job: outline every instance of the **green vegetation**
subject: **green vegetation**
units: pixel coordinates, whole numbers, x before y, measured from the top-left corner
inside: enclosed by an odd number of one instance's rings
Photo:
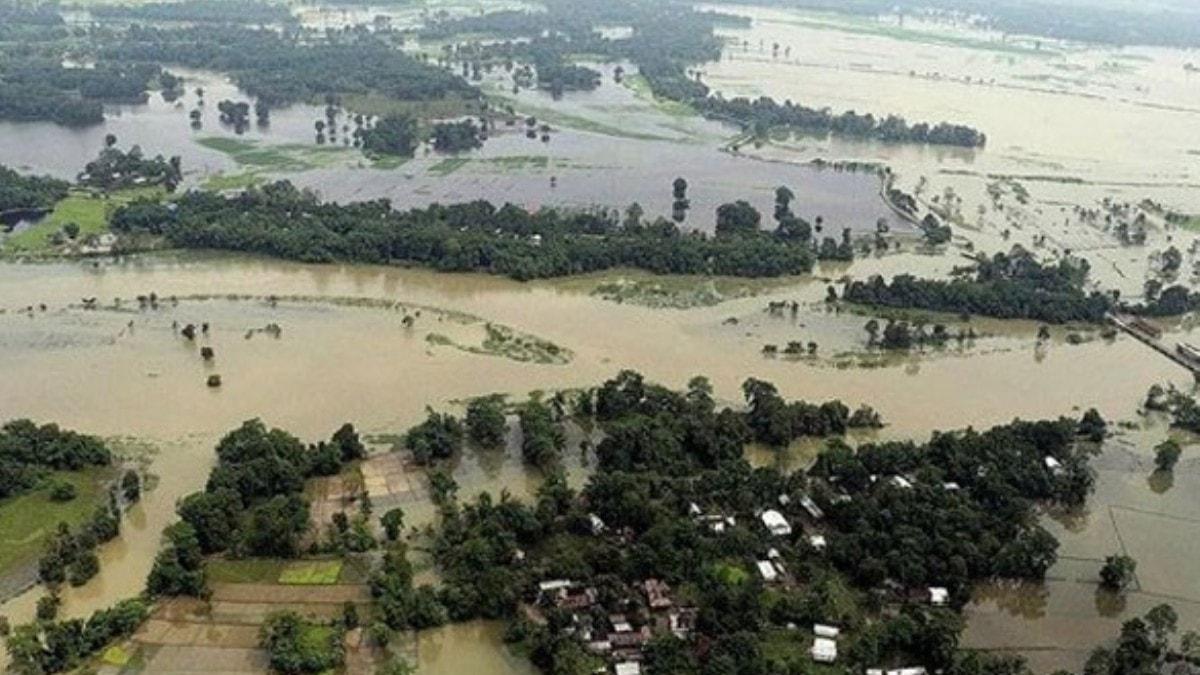
[[[79,227],[75,240],[83,242],[108,232],[110,216],[122,206],[136,200],[157,198],[163,194],[162,188],[148,187],[121,190],[113,193],[98,193],[82,190],[73,190],[63,199],[58,202],[47,216],[21,232],[3,240],[3,251],[7,254],[45,254],[53,251],[65,240],[64,228],[73,223]]]
[[[299,172],[333,165],[340,161],[345,161],[352,156],[351,151],[339,147],[290,144],[270,145],[251,140],[215,136],[198,139],[200,145],[225,154],[241,166],[252,168],[255,172]],[[264,178],[251,171],[243,180],[247,180],[252,176],[255,182],[262,182]]]
[[[1173,471],[1181,456],[1182,452],[1182,448],[1180,444],[1173,439],[1169,439],[1155,447],[1155,465],[1158,471],[1168,472]]]
[[[338,668],[344,663],[343,632],[336,628],[317,624],[304,620],[294,612],[287,611],[271,614],[264,623],[260,632],[260,646],[267,650],[272,670],[289,675],[304,673],[320,673]]]
[[[898,275],[889,283],[877,276],[867,281],[853,281],[843,291],[843,299],[865,306],[927,310],[1004,318],[1027,318],[1056,324],[1074,321],[1100,323],[1113,305],[1111,298],[1097,293],[1087,294],[1082,288],[1088,269],[1086,260],[1075,264],[1065,260],[1054,266],[1043,266],[1028,252],[1018,248],[1009,254],[998,253],[991,258],[978,257],[975,267],[960,270],[950,281],[918,279],[910,275]]]
[[[661,274],[707,274],[754,277],[793,275],[809,271],[814,257],[808,240],[791,231],[758,232],[711,238],[699,233],[684,233],[666,219],[645,225],[636,220],[623,223],[610,212],[562,212],[545,208],[534,214],[509,203],[499,208],[484,201],[396,212],[386,200],[352,204],[320,203],[316,197],[283,181],[231,197],[195,192],[178,197],[171,208],[149,199],[120,209],[113,219],[114,231],[137,235],[161,235],[177,246],[249,251],[308,261],[408,262],[447,271],[481,270],[523,280],[585,273],[619,267],[638,268]],[[846,246],[827,239],[818,251],[818,256],[840,255]]]
[[[382,118],[361,133],[361,143],[364,150],[375,155],[411,157],[420,141],[418,137],[416,119],[405,115],[392,114]]]
[[[308,560],[300,562],[290,562],[285,565],[278,578],[279,584],[296,585],[327,585],[337,583],[342,571],[343,564],[341,560]]]
[[[79,179],[81,185],[112,191],[124,188],[157,186],[161,185],[169,192],[173,192],[182,179],[181,159],[176,155],[167,160],[161,155],[151,158],[145,157],[140,147],[134,144],[127,153],[115,147],[116,137],[109,135],[105,148],[101,150],[97,159],[87,163]]]
[[[389,43],[389,32],[355,31],[320,37],[224,24],[176,28],[154,28],[135,26],[111,40],[101,51],[103,58],[120,62],[176,63],[194,68],[207,68],[229,73],[241,89],[272,107],[313,100],[330,100],[345,95],[380,95],[399,100],[478,99],[478,91],[456,76],[397,50]]]
[[[49,121],[66,126],[79,127],[97,124],[103,121],[103,102],[143,103],[148,99],[147,89],[154,83],[172,78],[157,65],[142,63],[119,63],[101,60],[92,67],[67,67],[62,64],[63,53],[56,58],[39,44],[36,53],[25,41],[17,41],[18,48],[6,54],[4,68],[0,70],[0,119],[16,121]],[[23,36],[33,43],[42,42],[41,35]]]
[[[440,177],[444,177],[454,173],[468,164],[472,160],[464,157],[450,157],[441,160],[427,168],[427,172]]]
[[[1099,573],[1102,587],[1115,591],[1122,591],[1135,580],[1136,562],[1133,558],[1125,555],[1115,555],[1106,557],[1104,564]]]
[[[209,560],[205,565],[206,576],[209,581],[215,583],[243,583],[272,584],[278,582],[288,562],[284,560],[260,558],[244,558],[242,559],[217,559]]]
[[[92,17],[108,20],[112,19],[147,22],[225,23],[235,22],[254,25],[288,23],[292,18],[289,9],[283,5],[253,0],[188,0],[181,2],[142,2],[134,4],[101,4],[88,8]]]
[[[459,501],[452,486],[439,492],[442,524],[435,533],[434,554],[444,584],[436,591],[411,586],[411,569],[397,557],[386,560],[375,592],[393,629],[480,618],[508,618],[507,640],[522,644],[542,672],[590,672],[595,666],[579,633],[630,642],[649,671],[684,675],[715,672],[801,672],[810,666],[802,644],[783,645],[786,627],[824,623],[840,627],[841,664],[853,670],[883,663],[904,663],[952,673],[1024,672],[1019,660],[961,652],[956,648],[963,621],[955,610],[967,601],[972,584],[987,578],[1040,579],[1056,559],[1057,541],[1033,519],[1035,504],[1081,505],[1092,488],[1087,441],[1095,425],[1071,419],[1012,423],[985,431],[937,432],[928,443],[892,442],[851,448],[835,438],[853,424],[878,425],[877,414],[853,414],[838,401],[817,405],[784,401],[768,382],[746,381],[746,411],[717,407],[706,379],[696,377],[685,392],[672,392],[627,371],[597,388],[574,394],[573,400],[532,401],[521,408],[525,461],[544,467],[548,477],[531,504],[505,496]],[[595,450],[599,466],[580,492],[571,489],[556,466],[567,408],[583,423],[596,423],[605,434]],[[788,474],[774,468],[750,468],[743,450],[752,441],[781,447],[798,436],[834,437],[810,470]],[[678,635],[664,627],[667,615],[686,621]],[[949,597],[931,601],[929,586],[945,587]],[[665,592],[670,608],[653,604]],[[622,626],[647,626],[644,636]]]
[[[95,611],[87,620],[73,619],[58,621],[49,620],[16,626],[6,638],[8,653],[11,659],[10,667],[14,672],[48,674],[74,670],[92,656],[99,654],[113,641],[130,636],[149,615],[149,604],[141,598],[122,600],[112,608]]]
[[[1086,663],[1085,672],[1091,675],[1134,675],[1141,673],[1152,672],[1166,664],[1181,664],[1187,669],[1200,655],[1200,636],[1194,631],[1187,631],[1179,641],[1179,649],[1172,647],[1173,637],[1178,629],[1178,615],[1171,606],[1163,604],[1152,608],[1144,616],[1127,620],[1123,623],[1114,645],[1110,647],[1100,647],[1094,650]]]
[[[465,423],[468,436],[475,445],[482,448],[498,448],[503,446],[507,431],[507,426],[503,398],[497,395],[475,398],[467,404]]]
[[[0,164],[0,215],[7,211],[47,209],[67,196],[69,184],[64,181],[48,177],[24,176]]]
[[[108,485],[112,477],[110,471],[103,469],[90,469],[77,472],[54,472],[46,476],[43,486],[16,496],[10,496],[0,500],[0,575],[8,574],[21,567],[34,563],[59,524],[64,523],[74,529],[79,528],[91,518],[97,507],[106,504],[108,499]],[[50,484],[66,483],[72,486],[76,495],[74,499],[67,501],[55,501],[50,494]]]

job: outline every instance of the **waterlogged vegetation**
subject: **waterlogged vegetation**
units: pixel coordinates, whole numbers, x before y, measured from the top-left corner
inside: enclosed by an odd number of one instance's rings
[[[40,622],[15,628],[9,648],[22,669],[171,672],[187,660],[249,671],[581,673],[641,655],[644,673],[837,672],[922,666],[948,675],[1080,671],[1095,641],[1108,641],[1083,671],[1121,675],[1182,667],[1197,656],[1190,574],[1194,489],[1193,423],[1199,418],[1176,365],[1097,324],[1109,310],[1175,317],[1198,308],[1188,171],[1165,142],[1191,130],[1182,57],[1170,50],[1102,49],[978,30],[1008,12],[1007,4],[967,28],[961,16],[906,12],[905,17],[777,12],[732,5],[717,12],[655,3],[550,2],[547,13],[454,4],[318,13],[321,31],[285,22],[287,8],[249,5],[237,24],[276,23],[282,31],[220,25],[221,2],[142,5],[100,11],[67,27],[54,10],[0,4],[0,83],[38,71],[54,86],[20,103],[45,120],[100,109],[104,126],[81,131],[78,145],[44,140],[52,124],[5,123],[9,145],[27,134],[46,157],[93,157],[100,136],[120,124],[177,126],[150,150],[185,157],[181,192],[69,189],[67,184],[0,173],[16,208],[56,209],[41,221],[22,220],[5,251],[97,255],[85,262],[22,267],[5,276],[0,396],[11,411],[75,426],[149,435],[170,449],[146,462],[160,471],[166,492],[122,523],[120,545],[88,548],[107,468],[48,472],[43,483],[0,504],[18,526],[71,534],[55,538],[63,588],[36,607]],[[150,245],[254,252],[308,262],[392,264],[299,265],[217,252],[107,258],[97,237],[115,232],[111,252]],[[267,425],[221,432],[256,415],[320,438],[344,419],[362,420],[378,453],[370,458],[346,429],[312,446]],[[715,389],[696,379],[684,393],[650,384],[629,372],[592,390],[580,385],[635,366],[679,387],[693,371],[713,371]],[[1107,426],[1090,407],[1125,415],[1149,382],[1173,381],[1134,420]],[[835,665],[814,665],[815,624],[837,626]],[[438,274],[400,266],[570,279],[515,285],[502,277]],[[214,323],[196,342],[167,338],[172,321]],[[13,625],[34,618],[34,593],[4,607]],[[145,597],[74,623],[140,588],[153,561]],[[389,115],[402,133],[357,148]],[[1162,322],[1170,341],[1187,341],[1193,321]],[[880,216],[835,206],[874,202],[882,178]],[[1060,120],[1093,119],[1106,143]],[[1037,109],[1045,124],[1013,123],[1012,110]],[[37,40],[43,64],[11,57]],[[21,172],[43,173],[43,159],[20,154]],[[139,172],[97,171],[107,188]],[[1143,131],[1110,128],[1116,109]],[[871,400],[883,414],[832,399]],[[219,364],[224,386],[201,386]],[[234,77],[177,70],[190,63]]]
[[[534,214],[508,203],[499,209],[486,201],[402,212],[393,211],[386,200],[348,205],[327,204],[287,183],[277,183],[229,197],[203,193],[188,193],[168,205],[144,200],[121,209],[113,218],[113,229],[124,234],[162,236],[176,246],[257,252],[308,261],[405,262],[447,271],[485,271],[524,280],[584,273],[618,267],[632,267],[663,273],[760,277],[807,273],[815,257],[808,238],[786,229],[776,234],[756,230],[758,214],[745,201],[731,207],[728,233],[711,238],[695,233],[684,233],[670,220],[644,224],[637,220],[621,222],[612,213],[542,211]],[[826,239],[833,252],[844,250]]]

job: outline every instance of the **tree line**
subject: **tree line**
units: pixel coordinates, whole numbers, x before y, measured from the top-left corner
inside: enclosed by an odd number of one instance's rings
[[[1055,324],[1076,321],[1099,323],[1113,306],[1112,297],[1099,293],[1086,293],[1082,286],[1088,270],[1086,261],[1073,262],[1064,260],[1055,265],[1043,265],[1030,253],[1018,247],[1009,253],[997,253],[992,258],[978,257],[974,266],[959,269],[950,280],[921,279],[907,274],[897,275],[889,283],[879,276],[852,282],[845,287],[842,297],[845,301],[875,307],[924,310],[1010,319],[1015,318],[1031,319]]]
[[[38,486],[50,471],[80,471],[90,467],[110,466],[113,456],[101,439],[60,428],[54,424],[37,425],[28,419],[8,421],[0,430],[0,499],[21,494]]]
[[[714,26],[748,26],[747,18],[710,11],[703,12],[680,6],[656,6],[643,3],[611,2],[600,8],[594,1],[577,6],[561,2],[550,3],[546,12],[506,11],[434,22],[423,34],[443,40],[457,35],[483,32],[527,40],[470,46],[459,58],[488,61],[520,59],[536,64],[539,83],[557,93],[565,90],[594,88],[599,75],[577,67],[564,70],[572,54],[598,54],[613,59],[628,59],[634,62],[656,96],[687,104],[705,116],[739,125],[761,137],[773,128],[788,127],[814,133],[897,142],[982,148],[987,136],[969,126],[947,123],[910,123],[895,114],[882,117],[850,111],[836,113],[787,101],[779,103],[769,97],[727,99],[711,94],[708,87],[687,72],[691,66],[720,58],[723,44],[714,34]],[[604,38],[596,28],[612,23],[633,26],[632,35],[626,38]]]
[[[68,195],[69,183],[47,176],[23,175],[6,166],[0,165],[0,213],[16,210],[39,209],[48,209]]]
[[[182,2],[155,2],[136,4],[97,5],[88,9],[89,14],[95,18],[105,20],[113,19],[150,22],[231,23],[258,25],[265,24],[280,24],[292,21],[291,11],[284,5],[254,0],[250,1],[234,0],[189,0]]]
[[[100,48],[101,57],[122,62],[168,63],[228,72],[241,89],[275,107],[297,102],[322,100],[328,95],[379,94],[398,100],[478,99],[479,91],[455,75],[394,48],[384,37],[357,30],[313,36],[291,28],[281,31],[228,25],[176,28],[158,28],[135,25]]]
[[[117,63],[102,60],[93,67],[65,67],[59,58],[38,58],[22,54],[6,61],[0,69],[0,119],[19,121],[50,121],[67,126],[86,126],[103,121],[103,102],[143,103],[148,99],[147,89],[155,85],[165,74],[159,66],[140,63]]]
[[[508,203],[500,207],[481,201],[396,212],[386,199],[344,205],[323,202],[283,181],[229,197],[193,191],[168,204],[143,199],[117,210],[110,224],[115,232],[161,235],[176,246],[246,251],[311,262],[346,261],[379,263],[404,262],[446,271],[483,271],[522,280],[571,275],[625,266],[665,274],[712,274],[761,278],[809,272],[814,256],[809,244],[764,231],[712,238],[699,233],[683,233],[672,221],[624,222],[610,212],[543,210],[531,212]]]

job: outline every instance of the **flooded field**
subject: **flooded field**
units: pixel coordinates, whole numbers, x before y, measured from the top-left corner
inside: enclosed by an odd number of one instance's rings
[[[1069,250],[1091,258],[1096,279],[1129,295],[1140,295],[1151,253],[1173,242],[1183,250],[1194,235],[1151,221],[1145,246],[1122,246],[1103,220],[1098,224],[1079,221],[1073,207],[1098,208],[1104,198],[1137,204],[1146,198],[1184,214],[1200,213],[1200,77],[1183,67],[1193,56],[1184,50],[1096,47],[1014,37],[910,20],[861,18],[721,5],[721,9],[753,17],[753,28],[721,31],[731,43],[722,61],[703,66],[705,82],[726,96],[769,96],[815,107],[904,116],[911,121],[947,121],[971,125],[988,135],[986,148],[969,150],[869,143],[787,135],[751,152],[762,157],[800,161],[816,158],[883,162],[898,174],[897,186],[914,193],[922,203],[942,206],[957,234],[985,250],[1005,249],[1016,243],[1057,253]],[[1010,191],[1015,183],[1022,199],[995,198],[993,193]]]
[[[342,142],[316,145],[313,121],[324,118],[324,109],[300,104],[272,111],[269,126],[250,125],[242,135],[219,121],[216,105],[220,100],[251,101],[226,78],[211,72],[172,69],[186,78],[186,93],[170,104],[155,91],[145,105],[112,106],[104,124],[75,130],[49,123],[0,123],[0,154],[6,164],[27,171],[73,179],[101,149],[107,134],[115,135],[121,148],[139,144],[145,154],[181,155],[187,188],[238,189],[271,180],[287,179],[328,199],[342,202],[387,198],[398,208],[483,199],[498,203],[513,202],[533,210],[546,206],[618,209],[640,202],[649,218],[671,215],[671,181],[682,175],[689,181],[691,206],[685,226],[711,230],[719,204],[745,199],[769,216],[777,186],[788,185],[797,194],[796,213],[811,220],[822,216],[828,232],[838,236],[845,226],[861,233],[874,232],[876,221],[887,218],[898,232],[908,227],[893,216],[879,197],[879,179],[871,174],[843,173],[779,161],[736,156],[720,150],[737,129],[664,109],[612,79],[614,65],[595,65],[606,73],[603,86],[592,92],[571,93],[557,102],[541,91],[499,94],[506,87],[499,72],[483,84],[499,105],[508,105],[553,127],[550,142],[526,138],[521,126],[500,126],[482,149],[450,156],[424,151],[411,160],[373,162]],[[202,128],[192,129],[188,115],[192,109],[202,110]],[[197,88],[204,89],[204,105],[198,108]]]
[[[809,307],[825,292],[820,280],[796,280],[766,294],[684,312],[603,301],[572,283],[522,284],[480,275],[447,275],[391,268],[310,266],[235,257],[139,257],[120,264],[0,265],[0,372],[0,407],[9,417],[28,416],[105,436],[136,439],[155,448],[149,470],[159,479],[114,544],[101,548],[102,572],[85,587],[65,591],[65,612],[77,616],[139,591],[176,498],[202,487],[216,439],[245,419],[259,417],[313,442],[350,420],[382,451],[431,405],[445,409],[472,396],[501,391],[519,399],[532,391],[592,385],[624,368],[635,368],[654,380],[678,387],[699,372],[712,378],[718,397],[736,403],[742,379],[752,376],[774,381],[787,397],[871,403],[888,421],[883,437],[925,437],[932,429],[1001,423],[1013,418],[1065,415],[1093,405],[1112,418],[1130,418],[1149,385],[1168,381],[1187,387],[1186,373],[1129,338],[1036,348],[1032,326],[986,339],[969,359],[934,353],[875,368],[838,367],[832,356],[811,361],[763,358],[762,342],[812,334],[830,352],[859,349],[864,337],[851,327],[863,321]],[[463,318],[511,328],[571,351],[570,364],[515,360],[502,353],[482,353],[428,341],[428,333],[443,333],[466,346],[482,339]],[[454,469],[463,494],[506,488],[518,495],[529,494],[539,482],[512,453],[466,457]],[[209,322],[216,363],[207,367],[189,343],[173,331],[172,323]],[[892,271],[923,264],[919,256],[900,256],[859,261],[863,270]],[[1095,511],[1132,500],[1103,474]],[[767,302],[788,299],[804,304],[795,322],[763,313]],[[18,619],[30,615],[38,590],[7,602],[2,611]],[[160,309],[138,309],[135,297],[155,292]],[[224,386],[213,390],[204,385],[209,372],[220,372]],[[282,328],[278,338],[251,331],[272,323]],[[82,310],[81,299],[92,297],[109,309]],[[568,452],[568,464],[582,477],[583,458]],[[424,308],[410,328],[402,318]],[[1149,441],[1137,442],[1137,453],[1148,453]],[[422,652],[460,655],[456,650]],[[118,296],[124,308],[110,309]]]
[[[235,256],[163,255],[93,263],[0,264],[0,407],[6,418],[30,417],[110,438],[119,450],[148,462],[155,486],[123,522],[121,538],[100,548],[101,573],[84,587],[64,589],[64,615],[80,616],[140,591],[177,498],[203,487],[219,437],[253,416],[315,442],[349,420],[362,432],[374,454],[362,471],[376,506],[402,505],[414,525],[434,519],[423,472],[389,450],[427,408],[457,409],[470,397],[499,391],[518,401],[536,392],[593,385],[628,367],[675,388],[697,373],[710,377],[720,401],[737,405],[747,376],[773,381],[786,397],[871,404],[888,426],[853,440],[927,437],[931,431],[1100,410],[1108,419],[1130,421],[1095,460],[1098,487],[1084,514],[1044,516],[1063,547],[1046,584],[981,587],[968,609],[964,646],[1023,653],[1038,674],[1080,666],[1092,646],[1113,636],[1121,621],[1164,601],[1178,609],[1182,628],[1200,628],[1200,581],[1191,573],[1200,529],[1200,460],[1184,458],[1171,481],[1151,474],[1153,447],[1169,434],[1165,421],[1136,414],[1149,385],[1195,386],[1185,371],[1124,335],[1104,340],[1093,330],[1058,327],[1040,344],[1035,323],[934,318],[975,337],[899,355],[867,349],[864,313],[831,310],[823,301],[827,285],[846,275],[947,276],[969,250],[998,251],[1019,243],[1054,257],[1070,252],[1088,257],[1096,285],[1136,298],[1156,265],[1156,252],[1172,243],[1187,252],[1181,281],[1196,284],[1196,234],[1167,224],[1160,208],[1113,212],[1102,201],[1153,202],[1182,213],[1200,214],[1200,76],[1183,70],[1188,53],[1161,49],[1111,49],[1011,38],[951,26],[738,7],[755,20],[752,29],[721,31],[731,41],[724,60],[704,66],[704,81],[725,95],[767,95],[819,107],[969,124],[988,134],[987,148],[972,150],[861,143],[780,133],[764,144],[725,151],[738,131],[653,99],[635,77],[616,83],[615,64],[588,64],[604,73],[601,88],[555,100],[543,91],[512,92],[506,74],[489,74],[481,84],[490,101],[552,126],[550,142],[526,138],[519,125],[499,128],[481,150],[453,157],[421,152],[412,160],[372,164],[353,148],[315,145],[313,124],[325,111],[309,105],[273,111],[270,125],[237,134],[217,120],[216,102],[248,99],[220,74],[191,71],[181,100],[112,107],[104,125],[78,130],[37,123],[0,123],[0,158],[13,167],[72,178],[111,135],[150,154],[183,155],[187,186],[228,190],[283,177],[337,201],[388,198],[399,208],[469,200],[619,209],[638,201],[650,216],[669,213],[673,178],[689,180],[689,227],[710,228],[717,204],[747,198],[769,219],[776,186],[790,186],[798,215],[869,234],[889,214],[876,176],[816,169],[811,160],[878,162],[893,168],[900,186],[954,225],[956,242],[944,256],[910,250],[819,268],[811,278],[763,281],[659,279],[631,272],[522,284],[500,278],[365,266],[310,266]],[[478,622],[422,632],[403,646],[425,674],[531,675],[532,665],[503,646],[501,625]],[[542,477],[523,465],[515,432],[504,451],[469,453],[451,463],[463,497],[483,491],[533,495]],[[305,7],[297,14],[310,27],[340,27],[385,15],[399,28],[425,22],[425,9]],[[252,672],[263,664],[249,631],[191,627],[216,637],[228,670]],[[1095,577],[1104,557],[1122,550],[1139,561],[1136,584],[1123,600],[1098,591]],[[799,470],[820,450],[819,443],[798,443],[785,451],[750,448],[751,462]],[[181,667],[200,654],[174,643],[171,625],[143,637],[165,667]],[[572,482],[583,483],[594,460],[577,449],[585,431],[573,428],[565,462]],[[40,589],[0,604],[13,623],[29,620]],[[1119,241],[1115,224],[1144,214],[1145,244]],[[454,16],[499,4],[456,0],[436,5]],[[201,129],[189,127],[197,86],[205,89]],[[212,327],[194,343],[177,333],[188,322]],[[200,344],[216,350],[212,364],[198,357]],[[1171,326],[1169,340],[1195,330]],[[153,292],[157,308],[138,304]]]

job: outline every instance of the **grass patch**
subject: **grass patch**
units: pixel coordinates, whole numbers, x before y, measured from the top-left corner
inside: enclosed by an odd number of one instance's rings
[[[554,127],[567,128],[580,131],[621,138],[627,138],[635,140],[662,141],[671,141],[675,139],[626,129],[576,115],[564,113],[554,108],[527,104],[524,100],[505,95],[493,94],[488,97],[491,102],[501,105],[510,105],[525,115],[536,117],[540,123],[548,123]]]
[[[132,657],[130,653],[120,645],[113,645],[103,652],[101,659],[104,664],[121,667],[128,665]]]
[[[1059,56],[1060,52],[1049,49],[1038,49],[1027,45],[981,39],[960,35],[932,32],[879,23],[873,19],[855,20],[839,15],[805,12],[800,14],[807,18],[787,19],[772,22],[817,30],[832,30],[857,35],[864,35],[888,38],[900,41],[996,52],[1012,55],[1050,57]]]
[[[205,190],[215,191],[245,190],[263,184],[267,180],[262,176],[252,172],[230,174],[218,173],[206,179],[202,185]]]
[[[113,477],[113,469],[99,468],[80,472],[53,472],[39,489],[0,501],[0,575],[8,574],[18,567],[33,562],[42,552],[45,541],[55,530],[60,522],[66,522],[74,528],[90,518],[98,505],[106,503],[108,482]],[[75,487],[77,498],[66,502],[53,502],[49,495],[51,482],[69,482]]]
[[[277,579],[280,584],[293,585],[329,585],[337,583],[343,567],[343,562],[339,560],[324,560],[320,561],[307,561],[287,563]]]
[[[392,114],[409,115],[418,119],[448,118],[479,114],[478,104],[473,101],[461,99],[447,99],[427,101],[411,101],[397,100],[380,94],[347,95],[342,98],[345,109],[366,115],[381,116]],[[325,105],[324,100],[314,103],[321,106]]]
[[[454,173],[464,167],[471,161],[469,158],[457,157],[449,157],[434,164],[427,169],[429,173],[444,177]]]
[[[336,583],[341,584],[364,584],[368,582],[372,573],[371,559],[367,556],[350,556],[344,560],[338,577]]]
[[[742,567],[734,563],[723,562],[716,564],[713,568],[713,573],[715,577],[725,584],[733,586],[740,585],[749,579],[749,573]]]
[[[409,162],[412,158],[398,155],[368,155],[372,168],[386,170],[390,170],[398,168]]]
[[[575,288],[610,301],[654,308],[685,309],[714,306],[730,300],[757,296],[765,292],[770,292],[794,283],[793,278],[751,279],[729,277],[679,276],[659,276],[633,272],[627,274],[606,273],[602,275],[557,282],[561,288]]]
[[[428,333],[425,338],[427,343],[434,346],[454,348],[468,353],[506,358],[523,363],[535,363],[549,365],[565,365],[573,359],[574,353],[549,341],[529,334],[519,332],[502,325],[487,323],[484,327],[486,334],[480,345],[463,344],[446,335],[438,333]]]
[[[211,560],[206,565],[206,572],[210,581],[221,583],[276,583],[284,569],[286,562],[270,559],[241,559],[239,560]]]
[[[1176,223],[1175,224],[1182,229],[1195,232],[1200,232],[1200,215],[1191,215],[1185,219]]]
[[[622,84],[632,91],[638,98],[652,104],[660,112],[666,115],[679,118],[695,117],[699,114],[691,107],[681,102],[660,98],[654,95],[646,78],[638,73],[634,75],[627,75],[622,79]]]
[[[545,156],[541,156],[524,155],[522,156],[510,156],[489,158],[478,160],[478,163],[488,165],[497,169],[503,172],[539,169],[548,169],[550,162],[549,157]]]
[[[335,145],[326,146],[294,144],[266,145],[252,140],[213,136],[197,139],[200,145],[228,156],[239,165],[263,171],[288,172],[297,172],[330,166],[353,159],[357,154],[357,150]]]
[[[50,238],[68,223],[76,223],[80,229],[77,241],[81,242],[91,235],[99,235],[108,232],[109,218],[119,207],[141,197],[154,197],[164,195],[164,189],[157,187],[143,187],[103,193],[74,189],[64,199],[60,200],[46,217],[27,229],[4,240],[4,250],[9,253],[43,253],[51,251],[55,248]]]

